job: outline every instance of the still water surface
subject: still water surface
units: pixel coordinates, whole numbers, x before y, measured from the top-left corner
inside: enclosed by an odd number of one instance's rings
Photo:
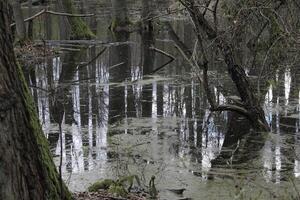
[[[62,42],[49,41],[48,45],[52,48],[68,49],[55,57],[47,57],[43,63],[36,66],[36,87],[31,88],[37,102],[40,119],[58,166],[61,147],[63,154],[63,176],[72,191],[84,191],[91,183],[104,178],[113,178],[133,174],[140,177],[144,185],[148,185],[151,176],[155,175],[161,199],[179,199],[186,196],[195,199],[291,199],[298,196],[300,169],[300,144],[299,130],[300,108],[299,87],[300,73],[294,68],[286,67],[274,75],[274,81],[269,83],[263,90],[265,114],[272,129],[261,142],[250,138],[250,144],[256,144],[251,147],[244,147],[248,152],[260,155],[251,161],[246,153],[241,162],[234,160],[235,149],[222,148],[223,144],[232,143],[229,139],[225,140],[225,135],[233,131],[246,135],[251,132],[248,123],[234,113],[210,113],[208,103],[201,85],[187,64],[183,60],[162,25],[157,25],[157,31],[151,35],[134,33],[117,37],[102,27],[109,27],[110,17],[104,9],[98,9],[96,21],[91,20],[99,40],[94,41]],[[221,104],[236,96],[232,90],[227,77],[222,68],[210,69],[210,79],[216,86],[214,90],[216,97]],[[176,31],[186,44],[193,48],[192,26],[186,18],[176,18],[171,21]],[[153,70],[168,62],[169,58],[154,51],[152,46],[167,52],[177,59],[156,74],[150,74]],[[225,153],[230,151],[232,155],[215,169],[211,170],[213,160],[219,157],[220,152]],[[167,189],[186,188],[182,196],[175,195]],[[58,122],[62,122],[62,147],[60,139]],[[216,176],[210,180],[209,172]],[[166,17],[161,20],[171,20]],[[234,145],[243,144],[238,142]]]

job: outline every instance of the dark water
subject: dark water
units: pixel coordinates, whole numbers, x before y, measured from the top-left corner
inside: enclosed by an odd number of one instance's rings
[[[194,73],[175,48],[174,44],[161,24],[156,24],[155,32],[148,34],[132,33],[119,36],[113,35],[105,28],[109,26],[110,17],[104,4],[97,4],[97,20],[88,20],[97,33],[98,40],[90,41],[80,41],[76,43],[52,41],[48,42],[49,47],[65,51],[54,57],[46,57],[44,62],[36,66],[36,87],[31,88],[38,103],[39,117],[58,165],[61,148],[63,149],[63,171],[65,179],[72,191],[82,191],[98,179],[117,177],[127,174],[137,174],[144,184],[148,184],[149,178],[154,174],[157,178],[156,183],[159,190],[161,199],[176,199],[180,198],[166,189],[185,188],[184,196],[199,199],[291,199],[298,196],[300,169],[299,126],[300,112],[299,73],[295,67],[284,66],[263,89],[264,106],[267,120],[271,126],[271,133],[264,133],[264,140],[252,138],[249,124],[245,120],[233,113],[210,113],[208,103],[203,90]],[[236,96],[223,69],[217,66],[209,71],[211,82],[215,84],[214,93],[220,104],[228,102]],[[192,34],[192,26],[187,18],[183,17],[172,18],[166,17],[161,20],[170,20],[177,33],[188,46],[193,50],[194,40]],[[153,50],[151,45],[172,55],[177,59],[155,74],[150,75],[152,71],[169,61],[169,58]],[[242,145],[247,153],[242,158],[235,160],[235,150],[231,145]],[[211,171],[212,161],[222,163],[220,157],[230,151],[230,156],[217,168]],[[230,138],[230,131],[239,133],[249,139],[245,145],[242,138]],[[62,147],[59,135],[58,122],[62,122]],[[139,15],[139,11],[131,12],[133,18]],[[208,180],[210,172],[215,176],[214,180]],[[52,40],[59,34],[54,31]],[[253,159],[250,155],[260,155]],[[98,54],[105,48],[104,54]]]

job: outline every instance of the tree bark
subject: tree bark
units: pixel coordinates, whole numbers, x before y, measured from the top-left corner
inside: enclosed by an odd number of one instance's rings
[[[31,200],[34,199],[71,199],[71,196],[66,186],[60,187],[60,179],[57,172],[50,153],[47,140],[42,131],[36,112],[33,100],[25,81],[22,71],[17,65],[13,51],[12,40],[8,13],[9,7],[7,1],[0,1],[0,30],[2,31],[0,35],[0,44],[2,48],[0,50],[0,132],[1,136],[0,143],[0,199],[10,200],[15,199]]]
[[[76,17],[67,17],[68,25],[69,23],[71,33],[70,34],[70,39],[75,39],[73,40],[82,39],[91,39],[95,37],[94,33],[90,30],[89,26],[80,18]],[[76,10],[73,4],[73,1],[71,0],[65,0],[61,1],[58,1],[59,6],[62,8],[63,8],[64,12],[72,14],[75,14]],[[61,29],[64,29],[64,27],[61,27]]]
[[[11,3],[13,10],[14,19],[16,24],[16,31],[18,38],[21,42],[25,40],[26,38],[26,27],[24,22],[24,18],[22,13],[21,6],[20,2],[17,0],[13,0]]]

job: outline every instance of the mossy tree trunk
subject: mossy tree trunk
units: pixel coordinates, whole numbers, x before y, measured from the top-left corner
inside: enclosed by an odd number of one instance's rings
[[[75,39],[73,40],[80,39],[91,39],[95,37],[94,33],[91,31],[89,27],[81,18],[77,17],[67,17],[67,20],[70,26],[70,31],[71,31],[70,35],[70,39]],[[60,6],[66,13],[75,14],[76,12],[76,10],[73,4],[73,0],[65,0],[61,1],[58,1],[58,2]],[[63,27],[62,27],[60,28],[65,28]]]
[[[60,184],[60,179],[50,153],[47,140],[42,131],[36,112],[32,97],[27,87],[21,70],[17,65],[13,51],[12,41],[12,37],[8,15],[8,4],[7,0],[2,0],[0,3],[0,27],[1,31],[0,38],[0,132],[0,199],[10,200],[19,199],[27,200],[38,199],[71,199],[70,193],[63,183],[62,190]]]

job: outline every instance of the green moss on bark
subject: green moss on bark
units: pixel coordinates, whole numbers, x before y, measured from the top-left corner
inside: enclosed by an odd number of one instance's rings
[[[71,28],[71,39],[90,39],[95,38],[95,34],[92,32],[88,26],[81,18],[77,17],[68,17],[68,20],[70,24]],[[75,13],[76,10],[72,3],[72,0],[64,0],[62,2],[64,9],[67,13]]]
[[[38,144],[40,153],[36,153],[40,156],[39,159],[42,164],[43,172],[45,172],[46,179],[44,180],[46,183],[47,189],[46,199],[52,200],[61,199],[60,179],[58,174],[49,149],[49,145],[47,140],[43,132],[38,118],[36,112],[36,107],[29,89],[26,83],[22,70],[20,66],[18,66],[18,75],[22,85],[22,89],[24,96],[23,98],[25,103],[26,109],[29,116],[30,124],[33,133],[36,139],[36,143]],[[72,199],[71,194],[65,184],[63,184],[63,192],[64,200],[68,200]]]
[[[93,184],[92,185],[88,187],[88,191],[91,192],[96,192],[101,189],[106,190],[108,190],[112,184],[114,184],[115,181],[111,179],[103,179],[105,180],[98,181]]]

